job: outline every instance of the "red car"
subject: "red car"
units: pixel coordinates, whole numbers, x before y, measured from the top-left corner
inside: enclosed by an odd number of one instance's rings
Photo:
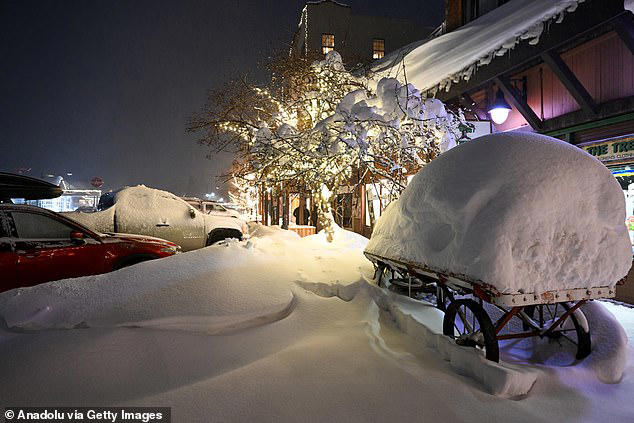
[[[104,273],[147,260],[174,255],[180,248],[174,243],[154,237],[123,234],[98,234],[79,224],[54,212],[37,207],[25,205],[0,204],[0,291],[37,284],[48,281]]]

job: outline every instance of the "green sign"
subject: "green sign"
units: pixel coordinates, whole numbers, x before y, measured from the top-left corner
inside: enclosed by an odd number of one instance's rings
[[[598,159],[602,161],[610,161],[634,158],[634,136],[627,136],[620,138],[593,144],[579,145],[584,150]]]

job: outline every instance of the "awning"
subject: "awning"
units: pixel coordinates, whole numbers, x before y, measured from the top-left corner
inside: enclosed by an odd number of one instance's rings
[[[542,33],[548,24],[562,22],[565,14],[575,11],[578,4],[586,0],[512,0],[458,29],[425,42],[421,41],[406,46],[388,55],[373,65],[370,70],[375,73],[376,80],[382,77],[395,77],[402,82],[412,83],[421,91],[449,89],[452,83],[469,79],[478,67],[487,65],[496,56],[503,56],[522,40],[527,40],[532,45],[537,44]]]

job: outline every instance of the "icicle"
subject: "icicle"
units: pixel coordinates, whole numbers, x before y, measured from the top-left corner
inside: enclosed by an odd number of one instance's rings
[[[488,55],[482,58],[478,61],[478,66],[485,66],[489,64],[493,58],[493,53],[489,53]]]
[[[517,43],[517,38],[515,37],[512,38],[506,41],[502,44],[502,47],[510,50],[510,49],[514,48]]]
[[[556,22],[557,23],[559,24],[560,23],[563,21],[565,13],[563,12],[561,12],[558,16]]]
[[[463,77],[464,80],[467,81],[469,80],[475,71],[476,69],[476,64],[472,64],[467,70],[464,74]]]

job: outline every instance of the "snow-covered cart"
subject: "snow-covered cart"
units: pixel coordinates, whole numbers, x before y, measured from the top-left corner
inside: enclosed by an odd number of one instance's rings
[[[450,150],[428,165],[416,176],[397,201],[390,204],[377,223],[365,253],[375,266],[375,280],[381,286],[385,284],[399,286],[409,292],[413,289],[431,289],[435,294],[438,307],[444,311],[443,334],[455,339],[458,344],[483,349],[488,360],[499,361],[499,342],[533,337],[567,339],[576,345],[576,359],[582,359],[591,353],[590,328],[581,308],[589,300],[615,297],[615,284],[626,275],[632,263],[631,246],[625,225],[624,198],[620,187],[605,166],[578,148],[551,138],[534,134],[497,134],[484,137]]]
[[[366,257],[375,264],[375,280],[379,286],[385,286],[386,279],[392,284],[402,287],[418,289],[426,287],[434,289],[438,308],[445,312],[443,323],[443,334],[454,338],[459,345],[477,347],[484,350],[486,358],[493,361],[499,361],[499,350],[498,341],[503,340],[534,337],[565,338],[576,345],[576,359],[584,359],[591,351],[590,327],[580,307],[589,300],[601,298],[612,298],[615,294],[614,287],[606,286],[543,292],[539,294],[529,293],[502,294],[493,286],[482,281],[470,279],[467,276],[435,271],[423,265],[379,256],[365,252]],[[517,330],[519,326],[507,327],[515,317],[522,322],[521,330]],[[498,310],[496,321],[492,321],[489,314],[492,307]],[[485,310],[484,303],[489,303],[490,307]]]

